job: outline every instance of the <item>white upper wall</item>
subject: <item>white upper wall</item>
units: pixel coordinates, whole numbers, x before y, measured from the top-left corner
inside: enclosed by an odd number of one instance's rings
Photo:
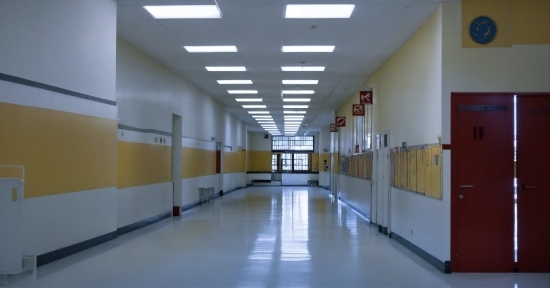
[[[248,132],[248,150],[255,151],[271,151],[272,135],[268,133],[254,132]],[[264,134],[268,134],[268,138],[264,138]]]
[[[116,53],[116,3],[111,0],[81,0],[77,1],[55,0],[42,1],[30,0],[0,0],[0,69],[0,73],[11,75],[97,97],[115,101],[116,69],[115,63]]]
[[[443,11],[443,49],[442,108],[443,122],[442,143],[451,143],[450,134],[450,100],[451,92],[550,92],[550,45],[515,45],[511,47],[495,48],[462,48],[462,14],[461,3],[445,3]]]
[[[224,109],[223,105],[206,94],[152,58],[122,39],[118,38],[117,43],[117,82],[116,91],[119,114],[119,124],[145,129],[154,129],[168,132],[172,132],[172,113],[182,116],[183,129],[182,136],[186,137],[210,141],[214,136],[214,141],[233,147],[234,152],[239,145],[246,146],[246,124],[239,120]]]
[[[401,146],[401,142],[407,142],[407,146],[432,143],[437,143],[437,138],[441,133],[441,99],[442,55],[441,46],[442,38],[441,17],[440,13],[436,11],[416,33],[367,80],[363,86],[370,86],[373,90],[373,135],[389,129],[390,147]],[[352,148],[352,126],[351,105],[359,103],[359,91],[338,110],[338,115],[347,116],[347,127],[340,130],[340,154],[347,154]],[[342,134],[347,134],[344,138]]]

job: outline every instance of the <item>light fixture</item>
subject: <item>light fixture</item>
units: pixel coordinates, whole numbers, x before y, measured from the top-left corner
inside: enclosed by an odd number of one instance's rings
[[[215,72],[222,71],[226,72],[233,71],[247,71],[245,66],[207,66],[205,67],[207,71]]]
[[[269,111],[248,111],[249,114],[269,114]]]
[[[311,98],[283,98],[283,102],[310,102]]]
[[[325,66],[283,66],[281,67],[282,71],[323,71],[325,70]]]
[[[258,91],[256,90],[227,90],[229,94],[258,94]]]
[[[273,121],[257,121],[257,123],[262,124],[275,124],[275,122]],[[260,118],[259,120],[261,120]]]
[[[285,123],[284,126],[285,127],[300,127],[300,124],[289,124]]]
[[[265,109],[266,107],[266,105],[242,105],[243,108],[248,109]]]
[[[268,115],[252,115],[252,117],[257,119],[262,118],[270,118],[271,120],[272,116]]]
[[[220,11],[216,5],[162,5],[158,6],[142,6],[156,19],[170,19],[193,18],[221,18]]]
[[[302,111],[290,110],[284,110],[284,114],[306,114],[306,111]]]
[[[226,52],[237,52],[237,47],[235,46],[182,46],[190,53],[207,53]]]
[[[217,80],[218,84],[253,84],[252,81],[253,80]]]
[[[286,52],[284,53],[291,52],[333,52],[335,46],[327,45],[285,45],[287,46],[282,46],[282,52]]]
[[[262,98],[236,98],[235,100],[238,102],[262,102]]]
[[[356,5],[350,4],[322,4],[324,5],[316,4],[288,4],[286,7],[285,18],[350,18],[353,11]]]
[[[301,84],[307,84],[305,85],[312,84],[318,84],[319,80],[282,80],[282,84],[288,85]]]
[[[302,115],[291,116],[285,115],[284,117],[285,121],[290,120],[303,120],[304,118],[304,116]]]
[[[313,90],[283,90],[282,93],[285,94],[313,94],[316,92]]]
[[[292,109],[307,109],[308,107],[308,105],[283,105],[283,108]]]
[[[286,119],[284,123],[286,126],[287,124],[292,125],[299,125],[303,122],[288,121],[287,123]]]

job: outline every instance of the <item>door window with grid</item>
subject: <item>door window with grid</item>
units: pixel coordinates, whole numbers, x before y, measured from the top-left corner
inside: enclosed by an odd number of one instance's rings
[[[306,152],[314,152],[314,136],[272,136],[272,160],[272,171],[279,171],[292,172],[296,171],[303,172],[311,170],[310,163],[310,153],[303,153]],[[283,153],[276,153],[281,152]]]

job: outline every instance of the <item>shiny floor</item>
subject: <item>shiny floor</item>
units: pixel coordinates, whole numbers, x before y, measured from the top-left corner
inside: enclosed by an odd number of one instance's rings
[[[61,287],[291,287],[550,287],[550,274],[444,274],[395,241],[379,233],[377,229],[346,206],[330,197],[326,190],[309,187],[248,187],[223,196],[183,213],[182,217],[168,219],[124,235],[114,240],[38,268],[36,286]],[[10,276],[8,286],[29,286],[31,276],[27,275]]]

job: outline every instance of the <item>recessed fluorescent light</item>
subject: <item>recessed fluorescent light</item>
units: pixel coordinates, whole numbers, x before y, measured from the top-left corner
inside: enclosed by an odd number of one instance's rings
[[[293,121],[302,120],[303,122],[304,117],[303,115],[291,116],[285,115],[284,119],[286,120],[284,121]]]
[[[248,111],[249,114],[269,114],[269,111]]]
[[[253,84],[252,81],[253,80],[217,80],[218,84]]]
[[[282,52],[333,52],[335,46],[327,45],[294,45],[288,46],[282,46]]]
[[[243,108],[248,109],[265,109],[266,107],[266,105],[242,105]]]
[[[284,123],[285,127],[287,124],[290,125],[299,125],[303,122],[286,121]]]
[[[283,108],[294,109],[294,108],[301,109],[307,109],[308,107],[308,105],[283,105]]]
[[[221,18],[221,15],[217,6],[215,5],[162,5],[160,6],[142,6],[156,19],[169,19],[192,18]]]
[[[300,124],[292,124],[286,123],[285,122],[284,127],[300,127]]]
[[[269,115],[252,115],[252,117],[257,119],[260,118],[267,118],[271,119],[273,117]]]
[[[282,80],[282,84],[287,84],[291,85],[298,84],[318,84],[319,80]]]
[[[323,71],[325,70],[325,66],[283,66],[281,67],[282,71]]]
[[[238,102],[262,102],[262,98],[236,98],[235,100]]]
[[[285,18],[350,18],[355,6],[351,4],[326,4],[322,5],[318,4],[290,4],[286,6]]]
[[[275,122],[273,121],[257,121],[257,123],[262,124],[275,124]],[[259,120],[261,120],[260,118]]]
[[[285,98],[284,97],[283,102],[310,102],[311,98]]]
[[[258,94],[258,91],[256,90],[228,90],[228,93],[231,94]]]
[[[300,111],[288,110],[284,110],[284,114],[306,114],[306,111]]]
[[[226,52],[237,52],[237,47],[235,46],[182,46],[190,53],[207,53]]]
[[[313,90],[283,90],[282,93],[285,94],[313,94],[316,92]]]
[[[207,66],[205,67],[207,71],[215,72],[220,71],[247,71],[245,67],[246,66]]]

